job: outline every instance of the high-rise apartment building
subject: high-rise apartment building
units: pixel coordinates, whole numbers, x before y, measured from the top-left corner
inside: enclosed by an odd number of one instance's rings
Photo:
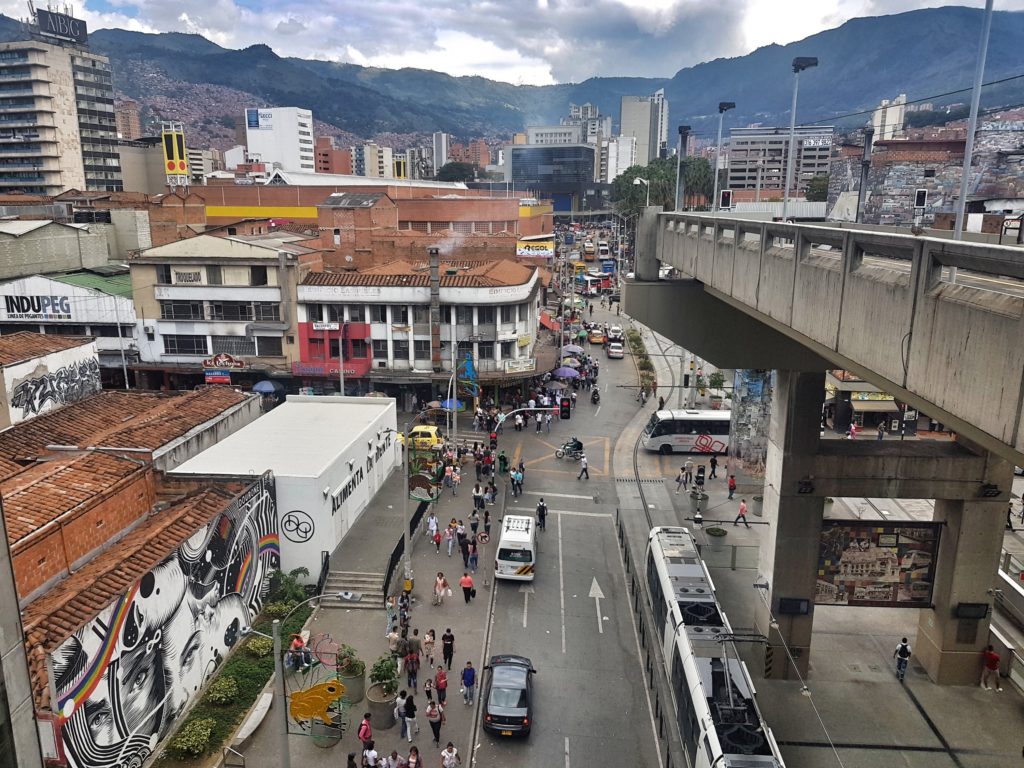
[[[352,156],[353,170],[356,175],[378,178],[394,178],[393,150],[389,147],[381,147],[371,142],[352,149]]]
[[[305,172],[315,172],[315,142],[313,130],[313,117],[310,110],[291,107],[275,107],[271,108],[248,108],[245,114],[246,142],[250,156],[259,156],[260,161],[271,167],[276,167],[286,171]]]
[[[118,102],[115,106],[115,119],[118,138],[123,140],[134,141],[142,137],[139,106],[137,102],[131,99]]]
[[[767,193],[772,197],[781,197],[785,183],[786,159],[788,155],[789,129],[784,127],[758,127],[754,128],[731,128],[728,152],[728,187],[734,189],[755,189]],[[792,195],[799,195],[805,192],[812,177],[829,173],[834,126],[797,126],[796,131],[796,162],[794,167]]]
[[[337,147],[333,136],[316,137],[315,147],[316,161],[316,173],[323,173],[349,175],[353,174],[352,149]]]
[[[620,136],[606,139],[602,142],[601,163],[601,180],[606,183],[611,183],[629,167],[636,164],[636,139],[631,136]]]
[[[482,169],[490,164],[490,151],[484,139],[480,138],[470,142],[467,149],[467,161],[477,166]]]
[[[872,119],[871,123],[874,130],[874,141],[893,139],[902,133],[903,129],[906,107],[907,94],[901,94],[892,100],[883,99],[880,105],[872,114]]]
[[[441,167],[449,162],[449,156],[450,138],[449,134],[442,132],[435,132],[433,135],[433,167],[435,175]]]
[[[597,106],[587,103],[583,105],[570,104],[570,113],[568,118],[562,118],[560,122],[562,126],[575,125],[581,126],[581,140],[585,143],[601,146],[603,140],[609,138],[612,134],[612,123],[610,115],[601,116]]]
[[[409,179],[425,179],[432,178],[434,174],[433,169],[433,156],[431,147],[414,147],[406,150],[407,171]]]
[[[636,164],[646,165],[655,158],[668,155],[668,103],[664,96],[664,91],[661,89],[648,97],[626,96],[621,98],[620,117],[620,135],[636,138]]]
[[[0,191],[20,191],[53,195],[70,188],[92,191],[122,191],[122,177],[116,149],[117,133],[110,65],[107,57],[88,52],[81,41],[72,46],[45,42],[28,41],[0,43]]]

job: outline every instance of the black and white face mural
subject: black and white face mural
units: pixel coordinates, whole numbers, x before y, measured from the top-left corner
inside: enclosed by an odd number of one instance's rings
[[[20,418],[12,418],[15,422],[37,415],[44,411],[79,400],[101,389],[100,367],[96,358],[89,358],[46,373],[37,377],[23,379],[14,386],[8,395],[11,409],[21,409]]]
[[[70,766],[78,768],[140,768],[240,637],[242,628],[251,624],[266,597],[270,572],[278,568],[280,559],[273,477],[268,472],[227,510],[197,532],[103,612],[51,653],[64,752]]]

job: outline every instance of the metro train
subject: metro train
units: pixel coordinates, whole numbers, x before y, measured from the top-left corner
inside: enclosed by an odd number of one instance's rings
[[[731,639],[732,629],[716,597],[713,582],[689,531],[681,527],[656,527],[650,531],[646,554],[646,574],[656,626],[660,636],[672,692],[674,713],[691,768],[785,768],[779,749],[757,706],[752,680]]]

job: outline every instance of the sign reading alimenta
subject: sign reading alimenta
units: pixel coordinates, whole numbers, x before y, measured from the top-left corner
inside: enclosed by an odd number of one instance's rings
[[[83,20],[77,19],[68,15],[47,10],[37,9],[35,13],[37,25],[40,33],[44,35],[78,43],[87,43],[87,23]]]

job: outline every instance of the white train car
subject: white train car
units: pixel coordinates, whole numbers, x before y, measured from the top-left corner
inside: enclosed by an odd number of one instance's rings
[[[784,768],[784,763],[772,733],[764,722],[755,699],[755,691],[746,666],[739,658],[733,642],[728,638],[733,632],[717,600],[713,583],[689,531],[681,527],[658,527],[651,530],[646,555],[646,576],[672,691],[677,723],[691,768]]]

